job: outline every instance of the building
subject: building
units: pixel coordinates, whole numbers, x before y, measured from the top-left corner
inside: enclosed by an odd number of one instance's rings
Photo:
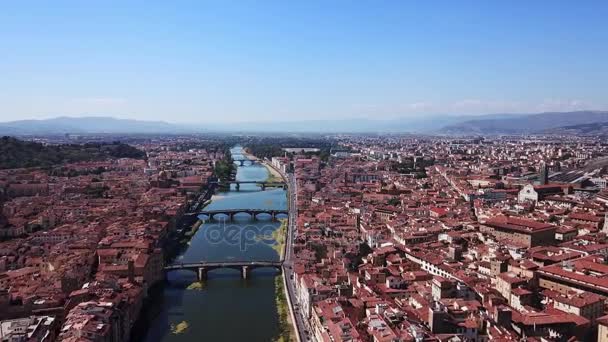
[[[512,305],[512,294],[514,293],[518,294],[519,288],[527,284],[527,279],[518,277],[517,275],[511,272],[506,272],[500,274],[496,279],[496,290]]]
[[[520,218],[502,216],[498,216],[488,220],[480,226],[480,231],[491,235],[500,240],[505,240],[514,242],[528,248],[541,245],[548,245],[554,243],[557,227],[553,225]]]
[[[554,308],[562,311],[584,317],[592,322],[602,316],[604,311],[604,297],[593,293],[582,291],[571,291],[567,296],[551,290],[544,290],[543,293],[548,303],[552,303]]]
[[[598,327],[597,342],[608,342],[608,315],[600,317],[597,321],[598,325]]]
[[[56,335],[58,328],[58,321],[53,316],[29,316],[31,317],[22,318],[0,321],[0,341],[19,342],[23,341],[32,342],[51,342],[55,340]]]
[[[538,284],[541,288],[548,289],[567,295],[574,290],[580,290],[598,294],[608,298],[608,265],[604,263],[604,257],[596,255],[589,256],[543,267],[537,271]]]
[[[551,195],[556,195],[564,193],[562,186],[553,184],[548,184],[536,186],[530,185],[532,184],[527,184],[519,191],[518,196],[518,200],[520,203],[527,202],[531,202],[536,203]]]

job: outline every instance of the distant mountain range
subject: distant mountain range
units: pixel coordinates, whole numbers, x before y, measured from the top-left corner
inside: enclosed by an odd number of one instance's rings
[[[546,130],[544,133],[548,134],[563,135],[571,135],[582,136],[586,135],[601,136],[608,136],[608,122],[594,122],[596,123],[565,126]]]
[[[477,134],[481,135],[496,134],[515,134],[540,133],[566,126],[583,125],[590,125],[602,122],[608,122],[608,111],[577,111],[575,112],[560,112],[520,115],[511,117],[495,118],[481,118],[462,122],[443,127],[440,132],[448,134]]]
[[[352,118],[348,119],[310,120],[286,121],[260,122],[255,121],[238,123],[227,125],[222,125],[208,126],[210,130],[231,131],[258,132],[307,132],[330,133],[427,133],[435,132],[446,125],[455,124],[479,117],[477,116],[428,115],[430,116],[389,119]],[[513,114],[491,114],[483,116],[487,118],[502,118]]]
[[[38,120],[23,120],[0,123],[0,134],[4,135],[55,134],[61,134],[70,133],[74,134],[95,133],[159,133],[163,132],[176,131],[180,127],[161,121],[145,121],[125,119],[118,119],[110,117],[83,117],[79,118],[69,117],[57,117],[57,118]]]
[[[278,121],[261,122],[257,121],[226,124],[201,123],[193,124],[175,124],[162,121],[148,121],[124,119],[118,119],[110,117],[60,117],[42,120],[23,120],[0,123],[0,135],[87,134],[101,133],[116,134],[190,133],[213,132],[237,132],[300,133],[308,132],[329,133],[434,133],[453,135],[480,135],[567,132],[563,134],[574,134],[578,130],[563,128],[578,125],[592,125],[588,128],[581,127],[582,131],[592,129],[594,124],[608,122],[608,111],[580,111],[576,112],[566,112],[531,114],[494,114],[475,116],[431,115],[423,117],[392,119],[357,119]]]
[[[61,117],[39,120],[23,120],[0,123],[0,135],[32,135],[55,134],[82,134],[105,133],[111,134],[130,133],[140,134],[151,133],[189,133],[212,132],[231,132],[306,133],[310,132],[325,133],[396,133],[409,132],[413,133],[434,132],[446,125],[458,123],[480,117],[476,116],[436,116],[393,119],[368,119],[364,118],[325,120],[269,121],[256,121],[225,124],[210,123],[186,124],[174,124],[161,121],[150,121],[119,119],[108,117]],[[490,119],[496,119],[515,116],[512,114],[491,114],[482,117]]]

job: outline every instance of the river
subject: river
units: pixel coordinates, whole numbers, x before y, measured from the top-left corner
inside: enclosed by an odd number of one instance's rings
[[[196,282],[196,275],[188,271],[173,271],[167,275],[167,284],[151,300],[150,312],[144,312],[149,318],[145,341],[151,342],[164,341],[273,341],[279,332],[279,321],[275,300],[275,277],[280,276],[272,269],[255,269],[247,280],[243,280],[238,270],[220,269],[208,272],[208,279],[202,283],[202,288],[192,289],[191,284]],[[255,222],[246,214],[237,214],[233,222],[207,222],[202,225],[183,252],[176,257],[175,262],[266,260],[278,260],[279,256],[266,236],[281,225],[262,215]],[[237,192],[233,184],[232,190],[215,194],[206,209],[287,209],[286,191],[282,189],[269,189],[263,192],[254,184],[243,184]],[[268,171],[262,164],[247,165],[237,168],[237,181],[264,181],[268,176]],[[233,160],[244,159],[242,148],[237,146],[231,149]],[[239,233],[225,236],[225,232],[236,228]]]

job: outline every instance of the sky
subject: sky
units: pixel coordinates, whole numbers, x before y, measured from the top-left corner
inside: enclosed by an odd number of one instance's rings
[[[385,1],[381,0],[277,1],[29,1],[4,1],[0,13],[0,121],[98,115],[186,123],[321,119],[404,118],[439,114],[472,115],[491,113],[527,113],[608,108],[608,1],[522,1]]]

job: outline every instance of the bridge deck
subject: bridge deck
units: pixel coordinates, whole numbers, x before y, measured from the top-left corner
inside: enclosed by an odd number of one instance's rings
[[[251,215],[264,214],[268,214],[273,215],[282,214],[286,215],[289,214],[289,210],[277,209],[220,209],[215,210],[203,210],[196,212],[191,212],[183,214],[186,216],[201,215],[199,214],[207,215],[224,214],[228,215],[242,213],[246,213]]]
[[[287,214],[289,210],[279,209],[217,209],[213,210],[203,210],[199,212],[203,214],[226,213],[257,213],[255,214],[264,213],[282,213]]]
[[[289,211],[286,209],[214,209],[212,210],[201,210],[201,213],[234,213],[239,212],[264,213],[286,213]]]
[[[226,182],[226,183],[237,184],[235,183],[244,184],[267,184],[265,185],[272,184],[276,184],[285,185],[286,183],[282,181],[275,181],[271,182],[263,181],[246,181],[231,180]]]
[[[168,265],[163,268],[166,270],[174,270],[194,268],[207,267],[211,268],[232,267],[250,266],[261,267],[282,267],[282,261],[232,261],[230,262],[210,262],[188,263],[184,263]]]

